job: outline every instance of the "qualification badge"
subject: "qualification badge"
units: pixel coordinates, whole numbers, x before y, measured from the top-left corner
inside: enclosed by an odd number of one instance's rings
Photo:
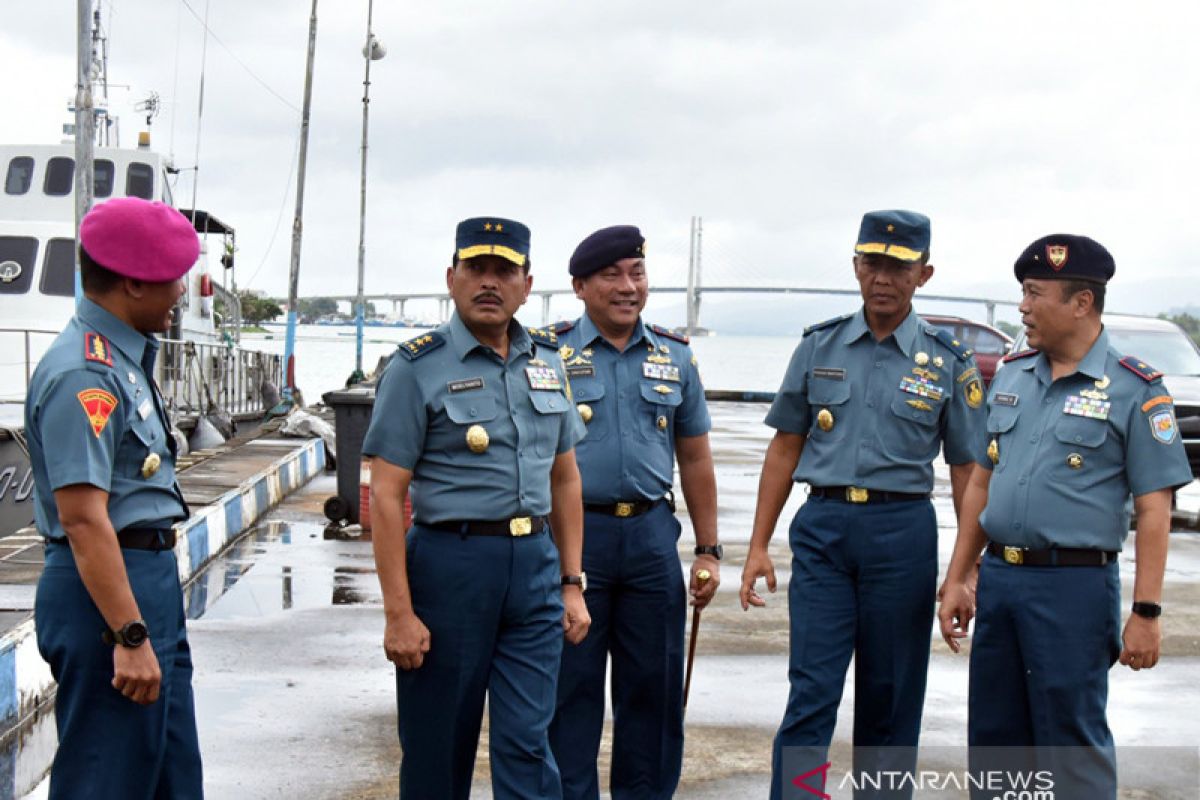
[[[936,356],[931,360],[935,368],[940,368],[944,365],[944,361],[943,357],[939,355],[940,356]]]
[[[920,351],[915,354],[914,359],[915,363],[919,366],[924,366],[928,364],[930,359],[927,353]]]
[[[825,432],[829,432],[834,426],[835,421],[832,413],[826,408],[822,408],[817,415],[817,423],[819,428]]]
[[[161,465],[161,459],[159,455],[155,453],[150,453],[144,460],[141,466],[141,473],[144,478],[150,478],[158,471]]]
[[[488,449],[490,442],[490,438],[485,428],[480,425],[476,424],[470,426],[466,433],[466,440],[468,447],[473,453],[480,454],[484,453]]]
[[[585,424],[590,422],[593,417],[593,411],[589,404],[581,403],[576,406],[581,418]]]

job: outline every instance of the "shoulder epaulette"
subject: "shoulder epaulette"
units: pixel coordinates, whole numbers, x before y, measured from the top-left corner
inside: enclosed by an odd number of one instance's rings
[[[972,350],[953,337],[953,335],[941,328],[935,327],[927,328],[927,332],[931,333],[960,360],[964,361],[968,360],[973,353]]]
[[[113,367],[113,360],[111,346],[106,337],[91,331],[85,333],[84,344],[84,357],[86,361],[98,363]]]
[[[575,327],[575,321],[560,321],[549,326],[549,330],[556,335],[561,335],[571,330]]]
[[[534,342],[550,348],[557,350],[559,346],[556,333],[551,329],[545,329],[529,327],[527,331],[530,337]]]
[[[1040,352],[1036,349],[1027,349],[1022,351],[1009,353],[1002,358],[1002,363],[1007,363],[1021,359],[1037,355]]]
[[[1152,383],[1158,380],[1162,377],[1163,373],[1147,364],[1134,356],[1125,356],[1118,362],[1124,367],[1129,370],[1148,383]]]
[[[804,329],[803,335],[807,336],[809,333],[831,327],[844,321],[853,316],[852,312],[851,314],[846,314],[813,324]]]
[[[690,340],[687,336],[668,329],[656,324],[650,324],[649,327],[654,333],[684,344],[689,344]]]
[[[397,350],[408,359],[412,361],[431,352],[446,343],[445,337],[439,333],[434,331],[401,343]]]

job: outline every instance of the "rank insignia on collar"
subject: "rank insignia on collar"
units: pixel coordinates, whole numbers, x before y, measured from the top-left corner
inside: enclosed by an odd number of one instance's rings
[[[108,366],[113,366],[113,361],[111,351],[111,347],[107,339],[99,334],[92,332],[87,332],[85,335],[85,360],[102,363]]]
[[[84,410],[95,437],[99,439],[118,403],[117,398],[108,392],[94,387],[80,392],[76,395]]]

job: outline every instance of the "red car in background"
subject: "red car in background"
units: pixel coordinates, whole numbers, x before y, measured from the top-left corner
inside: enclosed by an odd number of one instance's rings
[[[1001,358],[1011,350],[1013,341],[1011,337],[991,326],[959,317],[921,314],[920,316],[929,323],[949,333],[959,342],[972,350],[985,387],[990,384]]]

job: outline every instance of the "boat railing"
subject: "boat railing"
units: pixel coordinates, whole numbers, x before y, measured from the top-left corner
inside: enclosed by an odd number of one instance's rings
[[[0,392],[2,399],[18,402],[23,400],[27,393],[33,372],[42,355],[61,331],[51,330],[0,327],[0,363],[5,367],[4,372],[7,381],[17,377],[11,369],[16,367],[23,379],[22,390],[19,395],[9,396],[16,387],[7,384]],[[35,337],[48,337],[44,340],[38,339],[41,346],[35,350]],[[16,339],[18,347],[10,349]]]
[[[157,367],[160,390],[168,406],[185,415],[206,414],[217,407],[235,416],[265,413],[264,384],[268,383],[278,388],[282,385],[283,365],[282,355],[243,349],[228,342],[202,342],[163,338]]]

